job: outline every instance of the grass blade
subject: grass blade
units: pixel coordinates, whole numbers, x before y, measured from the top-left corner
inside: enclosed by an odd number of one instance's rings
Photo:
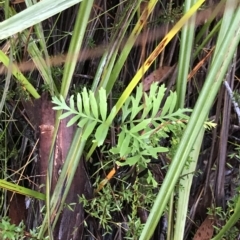
[[[24,30],[36,24],[41,22],[54,15],[80,2],[82,0],[60,0],[56,1],[48,0],[43,0],[10,18],[0,23],[0,39],[4,39]]]

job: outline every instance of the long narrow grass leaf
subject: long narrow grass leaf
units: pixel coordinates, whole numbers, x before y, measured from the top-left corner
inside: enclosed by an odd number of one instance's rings
[[[40,193],[36,191],[23,187],[9,182],[5,180],[0,180],[0,188],[3,188],[9,191],[11,191],[24,195],[34,198],[42,200],[45,200],[46,198],[45,194]]]
[[[9,37],[30,27],[45,20],[66,9],[80,2],[82,0],[60,0],[56,1],[48,0],[42,0],[36,4],[24,10],[12,17],[0,23],[0,39],[3,39]]]

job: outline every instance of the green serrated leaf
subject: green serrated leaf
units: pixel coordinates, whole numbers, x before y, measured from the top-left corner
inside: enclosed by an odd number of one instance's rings
[[[164,86],[162,86],[158,88],[158,91],[156,97],[154,97],[153,104],[152,113],[151,117],[154,118],[157,114],[160,109],[160,104],[161,106],[162,99],[164,96],[164,94],[166,90]]]
[[[120,149],[117,147],[112,147],[109,151],[113,154],[119,154]]]
[[[139,120],[135,120],[127,122],[126,123],[125,125],[128,126],[128,123],[130,125],[129,129],[132,129],[136,124],[140,122]],[[127,128],[126,129],[128,132]]]
[[[163,85],[158,86],[158,91],[157,95],[158,97],[157,98],[162,101],[162,99],[164,96],[167,89],[165,86],[165,84],[161,84]]]
[[[137,155],[132,157],[127,158],[125,162],[126,162],[127,165],[132,166],[136,164],[139,160],[139,156]]]
[[[123,141],[125,137],[125,132],[122,128],[121,131],[118,135],[118,140],[117,145],[119,149],[119,153],[120,152],[121,146]]]
[[[122,157],[124,158],[131,154],[133,154],[137,151],[133,151],[132,146],[127,148],[126,149],[124,155]]]
[[[95,135],[95,136],[98,146],[101,146],[104,142],[106,138],[109,128],[109,124],[108,126],[105,122],[101,124],[100,124],[97,129]]]
[[[151,110],[153,105],[153,98],[148,96],[145,92],[144,94],[144,105],[143,109],[144,109],[142,114],[141,119],[145,119]]]
[[[97,121],[92,121],[91,123],[87,124],[86,128],[84,130],[82,138],[85,140],[87,140],[90,135],[92,134],[97,123]]]
[[[113,121],[116,114],[116,104],[111,110],[111,111],[106,121],[106,124],[110,126]]]
[[[89,97],[88,94],[86,87],[85,86],[82,92],[82,96],[83,102],[84,111],[87,116],[91,116],[90,111]]]
[[[140,99],[138,100],[140,101],[142,97],[142,93],[144,92],[143,89],[143,84],[141,83],[139,84],[138,84],[137,88],[136,99]]]
[[[61,101],[59,100],[57,96],[53,96],[52,99],[52,103],[56,104],[57,105],[61,105]]]
[[[179,117],[180,118],[188,120],[189,119],[189,115],[185,114],[186,113],[190,113],[193,111],[190,109],[178,109],[178,113]]]
[[[141,140],[140,142],[138,138],[133,138],[132,148],[132,152],[133,154],[137,151],[138,151],[140,147],[140,144]]]
[[[82,113],[82,100],[81,95],[79,92],[77,95],[77,106],[79,113]]]
[[[124,124],[124,123],[126,120],[126,119],[131,112],[131,109],[127,109],[124,111],[124,115],[122,115],[121,123]]]
[[[56,110],[70,110],[70,109],[66,104],[64,99],[61,95],[59,100],[58,98],[57,100],[57,97],[53,97],[53,101],[52,102],[57,105],[59,106],[54,106],[53,109]]]
[[[74,97],[73,95],[72,95],[69,100],[70,108],[75,110]]]
[[[171,103],[173,99],[171,98],[173,97],[171,93],[172,93],[171,91],[170,96],[167,97],[169,98],[167,98],[162,110],[161,115],[161,117],[165,116],[168,112],[171,106]]]
[[[125,166],[130,165],[125,161],[116,161],[116,164],[119,166]]]
[[[149,169],[148,172],[147,183],[149,184],[153,183],[152,184],[154,188],[157,187],[158,184],[152,175],[151,171]]]
[[[218,125],[212,121],[214,120],[211,121],[208,121],[204,122],[204,128],[210,130],[213,128],[214,128]]]
[[[162,147],[157,147],[155,148],[154,148],[157,154],[158,153],[163,152],[167,152],[170,150],[168,148]]]
[[[130,130],[131,133],[135,133],[140,131],[146,128],[149,123],[150,125],[151,119],[145,119],[138,124],[130,129]]]
[[[131,97],[132,107],[131,115],[130,120],[133,120],[143,107],[143,105],[140,105],[140,102],[143,94],[142,85],[141,83],[140,85],[138,85],[136,94],[135,98],[133,97]]]
[[[93,92],[91,90],[89,93],[89,98],[90,102],[91,110],[92,113],[96,120],[97,118],[98,120],[98,107],[96,99]]]
[[[139,150],[139,146],[140,148],[139,143],[138,139],[134,138],[132,138],[132,148],[133,154],[135,150]]]
[[[176,105],[177,100],[177,96],[176,92],[171,93],[173,92],[171,92],[170,97],[171,95],[171,104],[169,110],[169,114],[173,113],[174,110]]]
[[[130,141],[131,139],[131,135],[129,134],[127,134],[123,140],[121,146],[120,153],[120,157],[124,157],[126,154],[128,150]]]
[[[67,124],[67,128],[68,127],[72,125],[78,121],[81,117],[80,115],[78,115],[74,116]]]
[[[168,148],[162,147],[151,147],[147,149],[146,149],[141,152],[142,155],[152,156],[152,157],[156,158],[158,157],[157,154],[163,152],[168,152],[169,150]]]
[[[106,120],[107,112],[107,105],[106,90],[104,88],[100,88],[99,93],[99,106],[100,114],[103,122],[104,121]]]
[[[134,120],[134,119],[139,112],[143,109],[143,105],[139,106],[138,107],[136,106],[132,108],[130,119],[131,121]]]
[[[150,87],[149,96],[155,96],[155,94],[158,88],[158,83],[157,82],[153,82]]]
[[[85,118],[81,119],[81,120],[78,124],[79,127],[83,128],[85,125],[89,120],[90,119]]]
[[[61,103],[66,104],[65,102],[65,98],[61,95],[59,96],[60,98]]]
[[[153,134],[155,130],[155,129],[146,128],[146,129],[143,134],[141,134],[138,138],[140,142],[141,139],[141,141],[149,139],[152,133]]]
[[[131,101],[131,100],[130,96],[125,102],[122,107],[122,123],[124,123],[126,119],[129,114],[130,112],[131,114],[131,108],[129,108],[129,105]]]
[[[59,119],[63,119],[68,117],[73,113],[71,112],[66,112],[62,114],[59,118]]]

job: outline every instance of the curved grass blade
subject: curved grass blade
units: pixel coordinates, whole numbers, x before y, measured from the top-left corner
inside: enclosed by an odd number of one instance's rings
[[[45,194],[40,193],[36,191],[23,187],[9,182],[5,180],[0,180],[0,188],[3,188],[9,191],[15,192],[19,194],[20,194],[34,198],[41,200],[45,200],[46,198]]]

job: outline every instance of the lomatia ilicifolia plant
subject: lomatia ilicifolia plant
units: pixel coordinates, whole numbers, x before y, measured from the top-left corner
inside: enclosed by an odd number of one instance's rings
[[[89,203],[84,197],[80,196],[80,200],[83,204],[87,212],[94,217],[101,216],[101,225],[110,232],[111,230],[110,224],[112,212],[120,211],[123,207],[123,203],[131,205],[132,213],[128,218],[128,228],[135,238],[140,234],[142,227],[137,212],[139,208],[150,210],[154,197],[150,194],[158,185],[151,172],[148,168],[148,163],[153,159],[158,159],[158,154],[170,151],[168,147],[160,146],[160,142],[166,138],[177,130],[179,136],[179,131],[183,131],[187,122],[190,109],[181,109],[175,110],[177,97],[175,92],[171,92],[163,105],[162,102],[166,89],[164,85],[159,86],[155,83],[151,85],[149,93],[144,92],[141,84],[136,88],[136,93],[128,98],[123,105],[121,109],[121,116],[118,115],[119,129],[119,133],[117,137],[116,146],[111,147],[108,152],[111,158],[116,160],[116,165],[120,167],[124,166],[135,166],[138,172],[146,170],[146,177],[142,178],[136,177],[134,182],[129,190],[125,188],[124,193],[117,192],[115,196],[112,195],[112,190],[108,190],[109,185],[103,189],[104,194],[99,193],[97,200],[96,198]],[[99,146],[103,145],[116,115],[116,105],[110,110],[107,103],[107,97],[105,89],[100,89],[97,96],[91,91],[84,88],[82,92],[77,94],[76,100],[71,95],[68,106],[63,97],[53,97],[54,110],[65,110],[60,119],[72,116],[67,126],[77,123],[78,127],[83,129],[82,139],[91,141]],[[109,204],[118,201],[116,207]],[[105,199],[106,196],[112,200]],[[137,229],[136,224],[139,226]]]
[[[160,108],[166,89],[164,85],[158,86],[155,82],[151,87],[149,93],[143,92],[142,85],[137,87],[135,96],[130,96],[123,105],[121,109],[121,114],[120,131],[118,136],[117,145],[110,150],[111,154],[118,155],[120,160],[116,162],[120,166],[127,165],[132,166],[137,163],[141,166],[146,168],[148,163],[151,158],[157,158],[157,154],[163,152],[167,152],[169,148],[159,146],[159,140],[168,136],[168,132],[174,131],[176,124],[183,127],[188,119],[186,113],[192,111],[189,109],[179,109],[175,111],[177,97],[175,92],[170,92],[162,108]],[[63,97],[58,98],[55,96],[52,101],[55,105],[52,109],[59,110],[66,110],[59,119],[63,119],[72,115],[72,117],[66,126],[70,126],[77,122],[78,127],[83,129],[82,139],[87,140],[91,136],[93,142],[99,146],[103,145],[115,116],[116,116],[116,105],[112,109],[107,117],[108,109],[106,91],[102,87],[99,91],[99,93],[96,97],[93,92],[84,88],[82,92],[77,94],[76,107],[75,106],[74,96],[70,96],[69,107],[66,103]]]

